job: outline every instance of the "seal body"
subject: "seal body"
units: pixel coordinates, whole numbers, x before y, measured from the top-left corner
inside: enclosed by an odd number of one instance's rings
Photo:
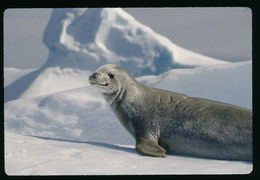
[[[245,108],[223,103],[200,98],[196,98],[177,93],[145,86],[136,81],[128,72],[119,66],[111,65],[104,65],[89,77],[90,83],[100,89],[102,94],[121,123],[125,128],[136,140],[136,151],[143,155],[162,157],[166,157],[166,153],[187,155],[208,158],[232,160],[244,160],[248,161],[252,160],[252,112]]]

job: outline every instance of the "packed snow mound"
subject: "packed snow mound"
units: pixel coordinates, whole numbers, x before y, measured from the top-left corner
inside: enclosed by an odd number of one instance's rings
[[[227,62],[204,56],[187,50],[176,45],[166,38],[158,34],[148,27],[138,22],[130,15],[120,8],[87,8],[85,9],[54,9],[47,27],[44,34],[43,41],[50,50],[50,54],[47,64],[53,66],[58,65],[68,67],[73,67],[81,69],[94,70],[104,64],[116,64],[126,68],[131,73],[136,76],[151,74],[160,74],[170,69],[176,68],[193,67],[201,65],[216,64],[227,63]]]
[[[119,122],[99,93],[94,89],[88,85],[88,86],[58,93],[46,96],[22,99],[5,103],[5,128],[12,131],[27,135],[47,137],[71,140],[85,140],[98,142],[134,144],[133,140],[121,126]]]
[[[61,68],[57,66],[58,67],[51,67],[47,68],[40,73],[36,78],[33,83],[29,86],[25,92],[20,95],[20,98],[32,97],[41,96],[43,95],[55,93],[59,91],[70,90],[70,89],[79,88],[87,85],[88,83],[88,78],[91,73],[90,71],[85,70],[85,71],[77,69],[67,68],[65,68],[61,69]]]

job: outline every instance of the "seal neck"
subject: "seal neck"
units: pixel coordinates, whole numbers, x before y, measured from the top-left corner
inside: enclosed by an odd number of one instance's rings
[[[122,98],[122,97],[124,93],[123,88],[121,88],[119,89],[113,93],[112,94],[104,93],[103,94],[104,97],[108,104],[111,105],[116,101],[118,101],[118,99]]]
[[[110,94],[111,93],[103,93],[103,95],[108,104],[112,106],[113,104],[117,102],[117,103],[121,102],[124,98],[124,101],[126,98],[128,102],[129,101],[135,100],[139,97],[141,90],[142,92],[143,85],[141,84],[133,78],[129,79],[126,79],[125,84],[124,86],[120,86],[115,92]]]

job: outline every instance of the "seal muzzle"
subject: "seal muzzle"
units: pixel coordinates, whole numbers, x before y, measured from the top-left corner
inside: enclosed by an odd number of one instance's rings
[[[89,80],[93,80],[97,79],[100,75],[100,73],[94,72],[93,74],[89,76]]]

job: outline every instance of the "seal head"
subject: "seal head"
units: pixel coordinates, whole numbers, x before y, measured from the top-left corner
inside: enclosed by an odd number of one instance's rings
[[[98,69],[91,75],[89,76],[89,80],[90,84],[94,86],[99,89],[99,90],[106,100],[110,105],[113,103],[116,98],[122,98],[122,94],[123,96],[127,91],[129,96],[131,94],[132,98],[134,98],[138,93],[138,91],[136,87],[140,85],[125,69],[115,65],[111,64],[107,64],[107,65],[102,66]],[[133,92],[134,93],[129,93],[129,92]]]
[[[119,86],[117,78],[114,74],[116,72],[113,72],[110,70],[113,65],[98,69],[96,73],[95,71],[90,77],[89,75],[89,80],[90,84],[97,87],[103,93],[108,94],[112,94],[117,92],[120,87]]]

